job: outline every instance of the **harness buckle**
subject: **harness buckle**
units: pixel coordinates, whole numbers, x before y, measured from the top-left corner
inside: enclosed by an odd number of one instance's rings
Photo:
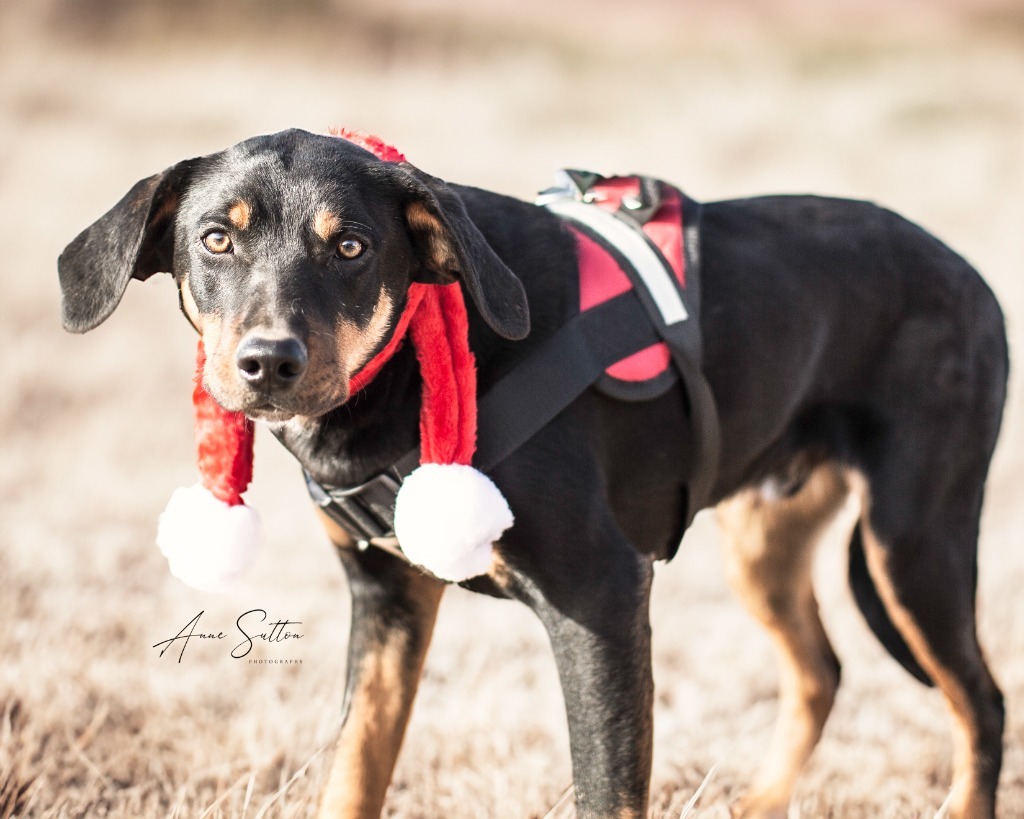
[[[328,516],[357,541],[359,548],[364,549],[375,539],[393,536],[394,516],[394,506],[401,481],[388,470],[358,486],[346,488],[327,488],[315,481],[307,470],[303,470],[308,490],[312,499]]]
[[[601,189],[602,183],[607,182],[606,177],[592,172],[570,169],[562,169],[556,172],[554,186],[540,192],[534,203],[545,208],[569,201],[579,202],[590,205],[605,201],[606,195]],[[623,195],[617,213],[639,229],[653,218],[662,205],[663,198],[659,181],[650,177],[636,176],[631,178],[636,180],[637,190],[635,194]]]

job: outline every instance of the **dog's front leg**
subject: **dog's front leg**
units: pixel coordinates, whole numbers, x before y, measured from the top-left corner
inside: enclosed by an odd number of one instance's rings
[[[526,600],[533,607],[549,633],[564,694],[569,727],[578,817],[646,817],[653,738],[653,683],[651,665],[651,642],[648,609],[652,573],[651,559],[635,553],[627,543],[612,556],[586,556],[583,564],[556,577],[525,582]]]
[[[375,547],[362,552],[352,548],[338,548],[348,576],[352,597],[352,616],[343,725],[334,760],[320,806],[319,819],[368,819],[379,816],[405,731],[433,628],[444,584]]]

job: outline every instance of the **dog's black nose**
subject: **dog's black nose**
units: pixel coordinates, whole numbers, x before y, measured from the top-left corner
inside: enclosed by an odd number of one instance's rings
[[[293,337],[277,338],[267,338],[256,336],[250,336],[241,342],[236,353],[236,361],[241,377],[252,386],[260,390],[288,389],[298,382],[306,368],[308,361],[306,346],[298,339]]]

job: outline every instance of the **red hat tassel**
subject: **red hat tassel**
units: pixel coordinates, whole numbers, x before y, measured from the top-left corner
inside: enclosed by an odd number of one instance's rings
[[[171,573],[188,585],[204,591],[224,591],[241,576],[255,558],[261,541],[258,513],[243,502],[242,495],[252,480],[254,424],[241,413],[229,412],[218,405],[205,389],[202,382],[206,354],[201,339],[198,345],[193,403],[200,482],[190,487],[176,489],[159,520],[157,543],[169,563]]]
[[[421,465],[405,478],[397,496],[395,512],[395,532],[404,554],[414,563],[425,568],[439,578],[457,582],[488,572],[492,560],[492,545],[514,521],[506,499],[490,479],[470,465],[476,445],[477,408],[475,360],[468,344],[468,319],[460,285],[456,283],[445,286],[412,284],[425,291],[409,327],[420,368],[423,387],[420,415]]]

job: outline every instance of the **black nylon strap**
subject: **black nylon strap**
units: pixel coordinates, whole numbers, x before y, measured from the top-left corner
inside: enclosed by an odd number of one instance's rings
[[[688,474],[686,528],[700,509],[709,502],[717,472],[720,449],[720,432],[716,403],[701,369],[699,234],[701,206],[680,192],[683,209],[686,287],[680,287],[658,247],[651,245],[666,267],[684,303],[689,318],[667,326],[643,283],[629,264],[621,265],[633,281],[634,289],[575,316],[483,396],[478,404],[478,446],[472,465],[487,473],[531,438],[597,381],[609,366],[661,340],[666,342],[686,392],[695,446]],[[420,464],[418,448],[399,459],[390,469],[358,488],[322,488],[306,473],[310,494],[326,512],[362,543],[390,535],[393,527],[393,500],[400,482]],[[642,178],[642,192],[653,201],[661,201],[658,181]],[[621,215],[643,236],[635,213]],[[599,236],[593,236],[618,258],[622,255]]]
[[[687,503],[686,528],[691,523],[695,514],[709,502],[717,472],[720,453],[720,430],[716,403],[701,369],[702,345],[700,318],[700,277],[698,248],[701,205],[678,191],[683,209],[686,287],[680,286],[671,267],[658,248],[643,232],[635,213],[621,209],[613,215],[635,229],[661,261],[669,280],[674,284],[688,315],[687,319],[667,325],[642,279],[614,245],[585,225],[565,216],[574,228],[586,234],[615,257],[630,280],[648,321],[656,330],[657,340],[665,340],[676,369],[682,378],[689,406],[695,449],[690,460],[690,470],[687,480]],[[649,178],[641,177],[641,188],[662,184]]]
[[[490,470],[532,437],[596,381],[608,366],[659,341],[657,333],[647,320],[645,309],[631,290],[575,316],[511,373],[496,384],[479,402],[478,419],[478,446],[473,465],[484,472]]]
[[[473,467],[485,472],[491,470],[538,432],[597,380],[607,367],[659,341],[660,337],[647,319],[647,314],[635,292],[629,291],[574,316],[536,350],[488,391],[478,402],[477,449],[473,458]],[[403,479],[419,465],[419,449],[406,453],[393,467]]]
[[[472,464],[486,473],[531,438],[595,382],[608,366],[661,340],[636,294],[631,290],[582,313],[577,314],[488,391],[478,403],[478,446]],[[365,542],[390,535],[393,528],[393,503],[400,481],[420,465],[418,448],[404,455],[387,471],[358,487],[338,488],[321,486],[305,471],[306,482],[313,500],[358,541]]]

